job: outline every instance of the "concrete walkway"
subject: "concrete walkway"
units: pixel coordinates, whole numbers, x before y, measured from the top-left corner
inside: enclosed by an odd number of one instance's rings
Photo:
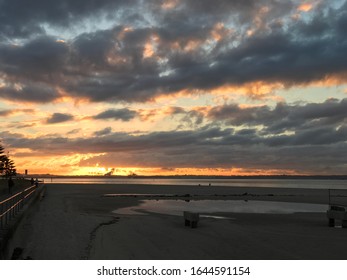
[[[14,216],[11,215],[11,218],[6,218],[2,222],[6,222],[1,224],[0,233],[0,259],[14,258],[10,256],[16,252],[11,253],[10,250],[13,250],[9,244],[15,232],[21,221],[27,214],[28,210],[31,206],[43,192],[43,186],[41,183],[37,189],[30,188],[31,184],[30,181],[20,179],[16,182],[12,190],[12,194],[7,193],[8,189],[2,185],[1,191],[2,189],[2,193],[0,196],[0,202],[1,202],[12,196],[14,196],[19,193],[19,199],[22,197],[21,194],[25,189],[29,188],[31,189],[23,193],[28,196],[25,200],[24,205],[22,202],[14,211]],[[8,207],[17,201],[11,201],[9,206],[7,201],[1,208],[1,212],[4,213]],[[14,198],[18,200],[18,197]]]

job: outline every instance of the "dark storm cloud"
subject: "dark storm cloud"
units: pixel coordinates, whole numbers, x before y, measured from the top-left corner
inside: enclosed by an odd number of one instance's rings
[[[46,121],[46,123],[50,124],[54,124],[64,122],[69,121],[74,119],[73,115],[69,114],[57,113],[53,113]]]
[[[299,173],[316,174],[344,174],[346,161],[344,157],[347,155],[345,152],[340,153],[342,149],[347,149],[346,143],[339,145],[315,146],[282,147],[272,148],[264,146],[252,146],[247,148],[241,147],[227,146],[222,149],[218,146],[213,150],[213,154],[208,154],[204,148],[200,147],[193,147],[189,149],[182,148],[157,154],[154,158],[151,151],[146,151],[134,153],[122,152],[112,152],[105,155],[81,161],[80,165],[85,166],[93,166],[97,163],[102,163],[107,166],[119,167],[120,166],[142,167],[201,168],[209,168],[212,166],[216,168],[243,168],[249,170],[256,170],[273,169],[286,171],[291,170]]]
[[[254,129],[237,130],[206,127],[196,130],[156,132],[138,135],[123,133],[113,133],[107,128],[88,138],[71,138],[48,135],[27,139],[24,135],[7,132],[0,133],[0,137],[7,146],[14,148],[27,148],[32,150],[35,155],[59,155],[77,153],[105,153],[104,156],[94,158],[81,162],[81,165],[95,164],[97,162],[110,166],[173,167],[220,168],[236,168],[291,170],[304,173],[344,173],[347,155],[346,141],[347,137],[347,126],[342,126],[337,129],[330,127],[317,128],[309,130],[302,130],[295,134],[285,135],[261,135]]]
[[[60,96],[56,89],[42,83],[33,83],[29,82],[31,83],[18,85],[14,84],[10,84],[0,88],[0,97],[14,101],[34,102],[37,103],[47,103],[55,100],[60,97]]]
[[[337,129],[333,127],[325,127],[323,128],[316,128],[309,130],[300,131],[293,135],[286,135],[276,136],[268,138],[263,141],[266,145],[273,146],[286,146],[309,145],[326,145],[339,143],[347,141],[347,132],[346,127],[341,127]]]
[[[207,118],[208,118],[214,121],[222,121],[229,125],[240,126],[240,125],[253,126],[265,126],[264,133],[281,133],[287,130],[292,131],[315,128],[323,126],[331,126],[336,128],[344,123],[347,118],[347,99],[338,100],[334,99],[329,99],[322,103],[310,103],[303,105],[291,105],[283,103],[278,103],[275,108],[272,109],[268,106],[246,108],[242,108],[235,104],[219,106],[212,108],[207,114]]]
[[[123,109],[110,109],[100,113],[97,115],[92,117],[97,120],[108,119],[118,120],[125,121],[129,121],[133,119],[137,116],[137,112],[136,111],[125,108]]]
[[[4,44],[0,45],[0,54],[1,68],[8,75],[22,76],[34,79],[38,77],[41,79],[45,76],[52,74],[60,73],[62,71],[63,65],[65,65],[67,56],[70,48],[63,42],[49,36],[41,36],[29,41],[22,45],[12,45]]]
[[[50,37],[43,36],[28,42],[22,45],[12,45],[0,44],[0,76],[5,80],[5,85],[0,88],[0,97],[7,99],[18,101],[41,103],[45,103],[53,101],[61,97],[56,88],[63,74],[62,72],[67,59],[69,50],[67,45]]]
[[[206,91],[229,84],[241,85],[260,80],[268,83],[279,82],[289,87],[299,84],[307,84],[333,76],[343,80],[347,67],[344,60],[347,47],[344,24],[347,20],[347,3],[337,9],[330,7],[328,2],[319,3],[304,20],[298,17],[293,19],[300,1],[249,0],[245,1],[182,1],[175,9],[162,9],[161,2],[153,1],[138,2],[134,1],[34,1],[28,8],[22,0],[0,2],[0,22],[4,23],[2,31],[11,40],[25,30],[13,30],[24,25],[27,32],[34,28],[28,39],[19,41],[16,45],[5,40],[0,46],[0,74],[7,84],[22,83],[25,87],[29,85],[39,87],[43,82],[46,88],[61,88],[67,95],[92,101],[133,102],[142,102],[151,100],[160,95],[173,94],[182,90],[195,90]],[[87,20],[114,9],[118,12],[107,15],[109,20],[118,19],[111,28],[82,33],[65,42],[40,31],[41,24],[50,24],[52,28],[75,23],[80,19]],[[60,98],[55,92],[42,100],[50,101]],[[13,8],[25,5],[27,9],[21,9],[16,16]],[[132,24],[127,21],[128,17],[137,18],[137,24]],[[41,102],[38,98],[24,97],[26,101]],[[1,93],[1,98],[12,99],[12,94]],[[151,44],[152,50],[146,54],[147,44]],[[246,35],[248,30],[253,30],[253,36]],[[212,44],[214,35],[220,38]],[[14,99],[19,100],[19,96],[14,93]]]
[[[106,57],[108,53],[115,46],[120,43],[113,37],[118,34],[117,30],[104,30],[96,32],[90,33],[85,33],[81,34],[75,38],[72,44],[72,50],[74,51],[76,63],[83,66],[92,67],[101,69],[107,65]]]
[[[254,36],[237,38],[227,37],[216,46],[209,49],[198,48],[188,51],[183,49],[188,46],[189,40],[196,40],[201,46],[208,40],[213,26],[220,18],[220,14],[210,14],[215,21],[204,25],[198,24],[200,14],[192,10],[190,16],[193,20],[183,21],[179,20],[183,13],[186,18],[186,11],[182,10],[173,12],[169,21],[160,28],[130,30],[121,40],[114,44],[116,47],[115,54],[125,61],[115,66],[107,66],[109,70],[108,74],[96,77],[90,76],[68,85],[68,90],[77,96],[83,95],[94,101],[106,100],[145,101],[164,93],[169,94],[185,89],[209,90],[222,85],[231,84],[240,85],[254,81],[281,82],[288,86],[308,83],[322,79],[330,75],[342,75],[347,69],[343,59],[347,45],[345,40],[338,30],[338,24],[345,17],[345,13],[341,9],[334,12],[334,18],[330,14],[317,16],[307,23],[299,24],[295,22],[285,27],[270,29],[272,25],[268,21],[266,31],[258,30]],[[158,48],[156,60],[143,59],[143,45],[153,34],[159,37]],[[174,49],[171,45],[177,42],[180,49]],[[158,62],[167,59],[165,68]],[[169,75],[160,75],[166,69],[170,70]],[[230,45],[235,39],[239,41],[234,47]],[[269,2],[273,7],[277,7],[278,2]],[[207,10],[208,3],[204,3],[204,10]],[[108,41],[101,46],[108,46]],[[101,50],[98,54],[106,54]],[[184,28],[179,27],[184,24]]]
[[[73,138],[55,137],[47,135],[36,139],[25,139],[24,135],[18,134],[13,134],[9,132],[2,132],[0,135],[5,141],[18,148],[26,146],[27,148],[44,151],[47,146],[51,152],[64,153],[68,151],[79,152],[90,152],[95,153],[104,152],[137,151],[161,149],[162,148],[189,147],[192,145],[209,145],[214,144],[216,138],[223,138],[231,135],[232,130],[228,129],[222,130],[218,128],[212,128],[208,129],[201,129],[197,131],[189,131],[155,132],[138,136],[134,136],[126,133],[113,133],[101,138],[96,137],[84,138]]]
[[[107,14],[113,12],[118,8],[122,6],[127,5],[127,1],[119,0],[67,0],[57,1],[35,0],[31,0],[29,5],[28,1],[21,0],[5,0],[0,2],[0,25],[2,26],[0,33],[4,38],[29,37],[35,34],[43,34],[45,31],[41,25],[44,23],[52,26],[67,27],[87,17],[99,17],[106,13]]]

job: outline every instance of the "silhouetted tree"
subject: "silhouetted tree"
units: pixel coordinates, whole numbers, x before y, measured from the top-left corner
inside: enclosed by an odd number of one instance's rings
[[[0,172],[2,175],[5,171],[5,163],[7,159],[7,157],[5,153],[4,152],[4,148],[0,143]]]
[[[4,148],[0,143],[0,173],[4,175],[7,177],[15,176],[16,175],[16,171],[15,164],[13,160],[9,158],[9,156],[4,153]]]
[[[5,173],[5,177],[17,176],[16,175],[16,170],[15,165],[13,160],[7,157],[5,161],[4,167]]]

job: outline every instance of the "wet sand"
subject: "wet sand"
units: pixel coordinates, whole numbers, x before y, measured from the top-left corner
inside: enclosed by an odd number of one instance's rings
[[[106,197],[105,194],[146,194],[146,199],[150,198],[150,194],[164,194],[177,195],[176,199],[184,199],[189,195],[190,199],[253,200],[298,202],[328,204],[328,190],[263,188],[244,188],[193,186],[124,185],[104,185],[48,184],[45,198],[37,203],[20,225],[11,244],[12,249],[18,246],[24,250],[20,258],[45,259],[248,259],[347,259],[347,229],[328,227],[328,221],[325,213],[266,214],[226,213],[211,213],[225,216],[230,219],[201,218],[197,228],[184,227],[183,216],[179,216],[150,213],[143,215],[122,215],[111,212],[117,209],[138,205],[142,199],[141,195]]]

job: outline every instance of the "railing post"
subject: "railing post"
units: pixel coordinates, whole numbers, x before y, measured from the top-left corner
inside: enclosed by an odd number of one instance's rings
[[[21,208],[25,207],[24,206],[24,202],[25,192],[23,189],[21,196],[22,201],[21,202]]]
[[[18,213],[20,209],[19,210],[20,199],[20,195],[18,195],[16,199],[16,215]]]
[[[13,216],[13,210],[12,203],[13,199],[10,199],[9,202],[9,210],[10,208],[9,214],[10,212],[9,218],[9,222],[10,222]]]
[[[2,217],[1,215],[0,222],[0,229],[4,228],[3,227],[3,215]],[[2,215],[3,213],[3,203],[1,203],[1,210],[0,214]]]
[[[8,217],[8,212],[6,212],[5,217],[5,227],[7,225]],[[7,204],[8,204],[6,200],[5,207],[6,205],[5,209],[8,209],[7,208]],[[6,211],[8,210],[4,210]]]

